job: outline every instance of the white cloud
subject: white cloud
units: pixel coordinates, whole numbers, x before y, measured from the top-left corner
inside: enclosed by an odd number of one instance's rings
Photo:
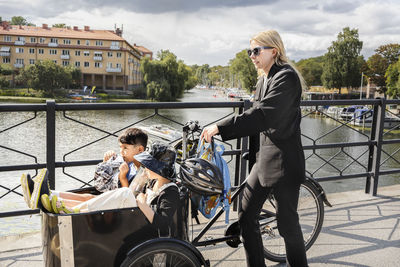
[[[259,31],[272,28],[280,32],[290,58],[294,60],[323,55],[342,29],[346,27],[359,29],[359,38],[364,44],[362,52],[367,59],[379,45],[400,42],[400,16],[396,13],[400,8],[400,3],[394,0],[378,1],[369,0],[363,1],[331,0],[322,2],[311,0],[254,1],[234,0],[227,1],[169,0],[168,8],[155,1],[115,0],[111,2],[107,1],[62,0],[49,2],[48,0],[23,0],[16,2],[0,0],[0,10],[5,10],[3,19],[8,19],[12,16],[22,16],[39,26],[43,23],[51,24],[60,23],[81,27],[88,25],[94,29],[113,29],[116,23],[118,28],[123,24],[124,31],[123,36],[131,43],[143,45],[156,52],[162,49],[169,49],[188,64],[226,65],[238,52],[247,47],[251,36]],[[151,7],[158,3],[157,8],[152,11]]]

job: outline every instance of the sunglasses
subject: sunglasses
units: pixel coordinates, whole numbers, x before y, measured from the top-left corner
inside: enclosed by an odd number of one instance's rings
[[[252,49],[248,49],[247,52],[249,57],[251,57],[254,53],[254,56],[258,56],[259,55],[261,50],[264,49],[272,49],[275,47],[265,46],[260,46],[256,47]]]

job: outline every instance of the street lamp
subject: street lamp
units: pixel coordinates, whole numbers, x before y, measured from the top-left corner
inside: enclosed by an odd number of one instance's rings
[[[363,73],[362,71],[361,79],[360,94],[360,99],[362,99],[362,95],[363,81]]]

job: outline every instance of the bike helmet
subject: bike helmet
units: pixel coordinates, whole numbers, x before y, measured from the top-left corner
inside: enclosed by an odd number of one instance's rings
[[[201,195],[211,195],[222,194],[224,189],[223,177],[221,172],[219,168],[214,164],[206,160],[199,158],[192,158],[186,160],[181,164],[180,173],[180,177],[183,183],[186,187],[192,191]]]

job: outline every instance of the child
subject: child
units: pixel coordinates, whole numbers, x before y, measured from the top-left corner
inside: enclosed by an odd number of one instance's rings
[[[179,191],[177,185],[172,181],[175,177],[175,165],[176,154],[174,149],[166,145],[159,143],[153,143],[150,153],[146,152],[141,153],[134,156],[135,160],[139,162],[141,167],[130,186],[106,192],[91,199],[77,204],[77,202],[69,199],[62,199],[55,195],[51,195],[43,194],[41,198],[43,206],[50,211],[52,208],[55,213],[62,213],[89,212],[99,210],[126,208],[138,206],[149,222],[163,234],[173,234],[173,217],[177,210],[179,203]],[[143,189],[139,187],[146,180],[147,182]]]
[[[120,187],[128,187],[136,173],[136,169],[134,165],[139,166],[141,165],[134,160],[133,156],[144,151],[147,145],[148,135],[140,129],[136,128],[127,128],[118,138],[121,157],[117,157],[116,153],[112,151],[109,151],[104,154],[103,161],[96,168],[97,179],[111,179],[110,187],[108,186],[107,190],[111,190]],[[37,208],[39,200],[38,187],[41,188],[41,192],[48,195],[51,193],[47,183],[43,183],[44,179],[47,174],[47,170],[42,169],[35,179],[31,179],[29,175],[23,174],[21,178],[21,184],[25,201],[30,208],[35,209]],[[73,193],[52,191],[52,194],[75,201],[82,202],[95,197],[95,195],[87,194],[77,194]],[[120,162],[117,158],[121,158]]]

